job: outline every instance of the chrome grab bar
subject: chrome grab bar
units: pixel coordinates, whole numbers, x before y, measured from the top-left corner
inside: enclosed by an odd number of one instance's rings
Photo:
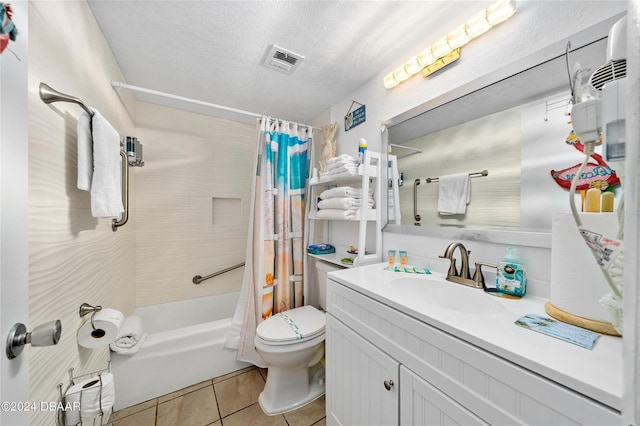
[[[415,179],[414,183],[413,196],[413,200],[414,220],[416,221],[415,225],[419,225],[419,221],[421,220],[421,216],[417,213],[417,186],[420,185],[421,180],[419,179]]]
[[[126,224],[128,220],[128,211],[129,189],[129,165],[127,155],[123,150],[120,150],[120,155],[122,159],[122,181],[121,181],[123,204],[124,210],[120,219],[121,220],[113,219],[112,222],[112,231],[115,232],[117,231],[118,227],[122,226]]]
[[[224,269],[203,277],[199,275],[194,276],[192,280],[193,284],[200,284],[201,282],[214,277],[225,273],[238,268],[245,266],[245,262],[243,262],[238,264]]]

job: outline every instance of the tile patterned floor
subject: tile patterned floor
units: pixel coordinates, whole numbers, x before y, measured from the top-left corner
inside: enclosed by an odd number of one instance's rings
[[[266,370],[250,367],[241,370],[209,380],[114,413],[111,418],[110,426],[167,426],[171,425],[190,426],[246,426],[250,425],[279,426],[325,426],[325,396],[300,409],[283,415],[273,416],[265,416],[258,403],[258,396],[265,386]]]

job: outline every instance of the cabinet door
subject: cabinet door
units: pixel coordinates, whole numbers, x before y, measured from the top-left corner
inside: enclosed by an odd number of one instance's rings
[[[337,319],[327,313],[326,320],[326,396],[327,424],[332,425],[342,425],[346,426],[357,425],[397,425],[399,420],[399,392],[398,388],[399,364],[393,359],[356,334]]]
[[[400,425],[485,425],[486,423],[449,397],[405,367],[400,365],[400,382],[401,386],[400,395]]]

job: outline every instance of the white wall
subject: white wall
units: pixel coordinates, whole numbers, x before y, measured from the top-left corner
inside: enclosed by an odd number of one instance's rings
[[[330,108],[332,120],[341,123],[353,99],[367,106],[367,121],[346,133],[341,125],[338,135],[338,154],[356,154],[359,138],[364,137],[368,142],[369,149],[381,151],[381,123],[483,76],[493,73],[507,65],[527,57],[544,48],[555,45],[558,55],[564,53],[565,40],[569,36],[626,10],[627,3],[623,1],[581,1],[569,2],[524,0],[516,2],[517,12],[515,16],[462,48],[460,60],[427,79],[415,76],[390,90],[385,89],[382,82],[385,75],[409,57],[422,50],[431,40],[409,52],[398,52],[398,60],[340,102]],[[382,235],[384,250],[406,248],[415,255],[427,257],[435,266],[441,261],[437,258],[451,240],[447,238],[424,237],[386,232]],[[541,282],[540,287],[531,289],[540,295],[548,294],[550,248],[531,248],[521,247],[521,257],[528,263],[530,283]],[[505,244],[465,241],[472,252],[472,261],[497,261],[505,255]],[[331,237],[333,244],[348,244],[338,232]],[[434,34],[435,41],[442,34]]]
[[[123,79],[116,61],[89,9],[85,2],[30,2],[29,15],[28,114],[29,150],[28,239],[29,275],[28,279],[29,327],[57,319],[62,320],[62,335],[57,347],[31,348],[29,352],[30,382],[29,401],[42,402],[57,401],[57,383],[69,384],[68,369],[74,366],[76,375],[107,368],[109,356],[108,347],[92,350],[78,347],[75,334],[83,321],[77,313],[83,302],[115,308],[129,315],[135,306],[135,237],[131,222],[113,233],[110,219],[94,219],[90,212],[90,193],[76,189],[76,122],[81,109],[75,104],[58,102],[47,106],[39,99],[38,86],[41,81],[60,91],[77,97],[101,111],[121,135],[134,133],[134,124],[123,104],[123,99],[133,102],[126,93],[118,95],[110,85],[110,81]],[[30,413],[29,424],[54,424],[56,414],[41,409]]]
[[[640,424],[640,326],[640,287],[638,278],[640,274],[640,233],[638,228],[640,223],[640,201],[636,195],[627,197],[625,209],[625,266],[624,283],[625,293],[624,342],[624,376],[623,424],[636,425]],[[629,194],[640,194],[640,175],[638,167],[640,161],[640,55],[640,0],[629,1],[628,40],[628,83],[627,116],[633,119],[627,119],[626,128],[627,136],[626,169],[627,173],[626,188]]]
[[[367,138],[369,149],[380,150],[380,123],[450,91],[464,84],[496,71],[506,65],[526,57],[569,36],[626,10],[626,1],[551,1],[524,0],[516,2],[517,13],[510,19],[461,48],[461,59],[426,79],[416,75],[391,90],[384,89],[383,79],[386,74],[397,67],[409,57],[416,54],[443,35],[433,33],[433,40],[428,40],[408,52],[398,52],[397,60],[337,104],[331,107],[331,120],[340,123],[338,137],[338,154],[356,154],[360,137]],[[367,121],[347,132],[344,132],[343,119],[353,100],[366,104]],[[565,53],[563,44],[556,54]],[[460,16],[460,25],[469,17]],[[469,11],[470,16],[479,11]],[[404,27],[401,31],[411,31]]]

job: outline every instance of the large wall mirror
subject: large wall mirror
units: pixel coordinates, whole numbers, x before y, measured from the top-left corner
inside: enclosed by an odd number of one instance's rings
[[[387,231],[414,234],[465,237],[480,239],[489,231],[508,232],[513,238],[513,232],[549,235],[551,228],[551,216],[554,211],[569,211],[568,191],[557,185],[551,176],[550,170],[562,170],[582,161],[583,155],[564,141],[571,132],[569,73],[567,69],[566,40],[457,89],[388,121],[383,140],[397,158],[398,170],[402,175],[398,202],[390,199]],[[606,62],[606,45],[608,29],[620,17],[615,17],[569,38],[571,45],[569,56],[570,67],[577,62],[584,68],[595,70]],[[472,173],[470,201],[464,214],[442,215],[437,212],[438,186],[437,177],[456,173]],[[547,246],[550,239],[545,237],[540,245]]]

